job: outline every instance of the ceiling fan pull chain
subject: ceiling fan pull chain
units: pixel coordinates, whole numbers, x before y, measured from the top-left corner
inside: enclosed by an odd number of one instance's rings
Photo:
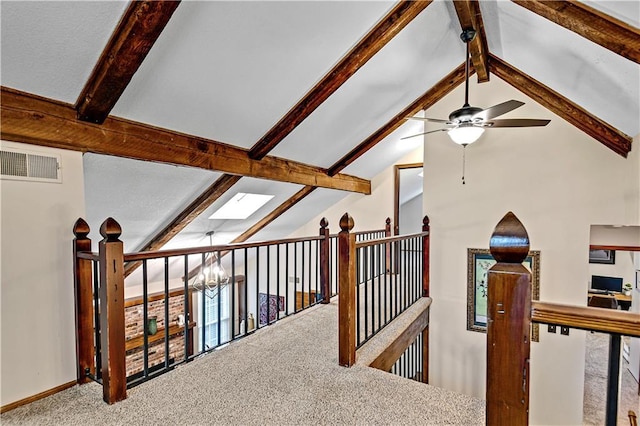
[[[463,153],[462,172],[462,184],[465,185],[465,172],[466,154],[466,149],[467,145],[466,144],[461,146],[463,146]]]

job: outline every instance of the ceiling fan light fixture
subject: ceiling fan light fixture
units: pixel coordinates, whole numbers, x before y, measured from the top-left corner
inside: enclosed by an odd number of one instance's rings
[[[483,133],[485,129],[481,127],[471,126],[459,126],[452,129],[447,132],[450,138],[456,143],[460,145],[465,146],[470,144],[478,140]]]

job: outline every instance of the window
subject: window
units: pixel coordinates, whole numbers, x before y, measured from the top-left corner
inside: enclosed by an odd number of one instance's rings
[[[229,299],[229,285],[222,285],[212,289],[207,289],[198,293],[199,321],[198,331],[199,351],[209,350],[229,341],[230,330]],[[204,328],[204,338],[203,335],[203,326]],[[204,311],[202,308],[204,302]]]

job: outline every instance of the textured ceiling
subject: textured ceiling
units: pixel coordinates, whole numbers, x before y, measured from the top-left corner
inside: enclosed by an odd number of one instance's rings
[[[391,2],[330,1],[316,2],[298,1],[276,2],[185,1],[180,5],[113,110],[114,115],[247,148],[251,147],[336,64],[395,3]],[[459,38],[460,28],[452,2],[437,0],[426,9],[275,148],[271,154],[324,167],[334,163],[446,75],[464,60],[464,47]],[[632,137],[640,133],[640,66],[621,57],[509,1],[480,1],[490,52],[528,74]],[[127,2],[1,2],[1,85],[74,104],[109,37],[125,9]],[[136,250],[217,178],[220,173],[89,154],[84,157],[87,218],[94,229],[109,215],[122,223],[126,251]],[[298,185],[244,178],[168,244],[168,248],[208,243],[203,233],[215,229],[216,244],[232,240],[300,189]],[[400,142],[402,136],[420,132],[423,124],[409,121],[343,171],[369,180],[422,143],[421,137]],[[251,239],[258,240],[284,237],[348,194],[344,192],[317,189]],[[236,192],[270,193],[276,197],[247,220],[210,221],[207,217]],[[637,27],[640,21],[640,1],[588,1],[590,5]],[[431,110],[443,115],[464,103],[460,87]],[[480,89],[472,79],[471,103],[484,108],[496,103],[487,92]],[[538,110],[526,106],[508,116],[541,118]],[[446,138],[445,133],[426,138],[427,144]]]

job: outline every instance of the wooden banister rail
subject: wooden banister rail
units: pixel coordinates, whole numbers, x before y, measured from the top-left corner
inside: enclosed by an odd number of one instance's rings
[[[529,239],[525,228],[513,213],[508,212],[496,227],[490,240],[490,251],[497,262],[488,272],[487,316],[487,377],[486,400],[486,424],[490,426],[495,425],[527,425],[529,406],[529,376],[531,305],[531,274],[522,264],[529,252]]]
[[[630,313],[632,312],[600,308],[575,306],[541,302],[532,302],[532,321],[539,323],[564,326],[585,330],[638,337],[640,337],[640,314]]]

